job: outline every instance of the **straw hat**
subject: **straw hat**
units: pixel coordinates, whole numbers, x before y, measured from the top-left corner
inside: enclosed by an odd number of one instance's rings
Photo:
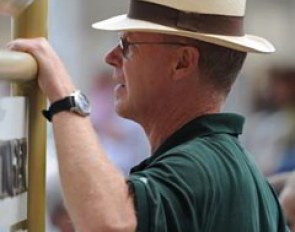
[[[243,23],[246,5],[246,0],[155,0],[131,0],[128,14],[116,16],[106,20],[95,23],[92,25],[95,29],[114,31],[139,31],[152,32],[175,35],[193,38],[244,52],[269,53],[276,51],[274,46],[265,39],[257,36],[244,34]]]

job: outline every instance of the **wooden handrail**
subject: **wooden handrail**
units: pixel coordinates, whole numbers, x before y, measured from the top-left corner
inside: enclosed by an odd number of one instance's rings
[[[0,51],[0,80],[4,80],[12,82],[21,82],[28,81],[32,80],[36,78],[37,70],[37,64],[34,58],[30,55],[26,53],[11,51],[7,51],[4,50]]]

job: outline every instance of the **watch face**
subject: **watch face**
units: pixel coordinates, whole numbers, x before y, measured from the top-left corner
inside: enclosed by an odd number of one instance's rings
[[[85,115],[89,115],[91,111],[90,103],[86,96],[82,93],[80,91],[76,91],[74,95],[75,101],[75,106],[74,111],[75,111],[80,114]]]

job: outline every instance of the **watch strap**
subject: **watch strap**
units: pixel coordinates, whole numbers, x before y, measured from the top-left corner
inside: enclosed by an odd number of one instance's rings
[[[42,113],[43,115],[47,120],[51,122],[52,120],[53,115],[60,112],[65,111],[70,111],[75,105],[74,96],[69,96],[57,101],[51,104],[51,105],[48,110],[43,110]]]

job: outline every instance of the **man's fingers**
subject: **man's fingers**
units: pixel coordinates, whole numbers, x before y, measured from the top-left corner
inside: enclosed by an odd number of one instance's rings
[[[48,46],[48,43],[46,39],[44,38],[36,38],[34,39],[17,39],[8,43],[7,42],[6,48],[9,50],[25,52],[31,53],[33,55],[37,55],[37,53],[42,52],[44,52]]]
[[[12,41],[8,43],[7,43],[5,47],[5,48],[9,50],[18,51],[16,41]]]

